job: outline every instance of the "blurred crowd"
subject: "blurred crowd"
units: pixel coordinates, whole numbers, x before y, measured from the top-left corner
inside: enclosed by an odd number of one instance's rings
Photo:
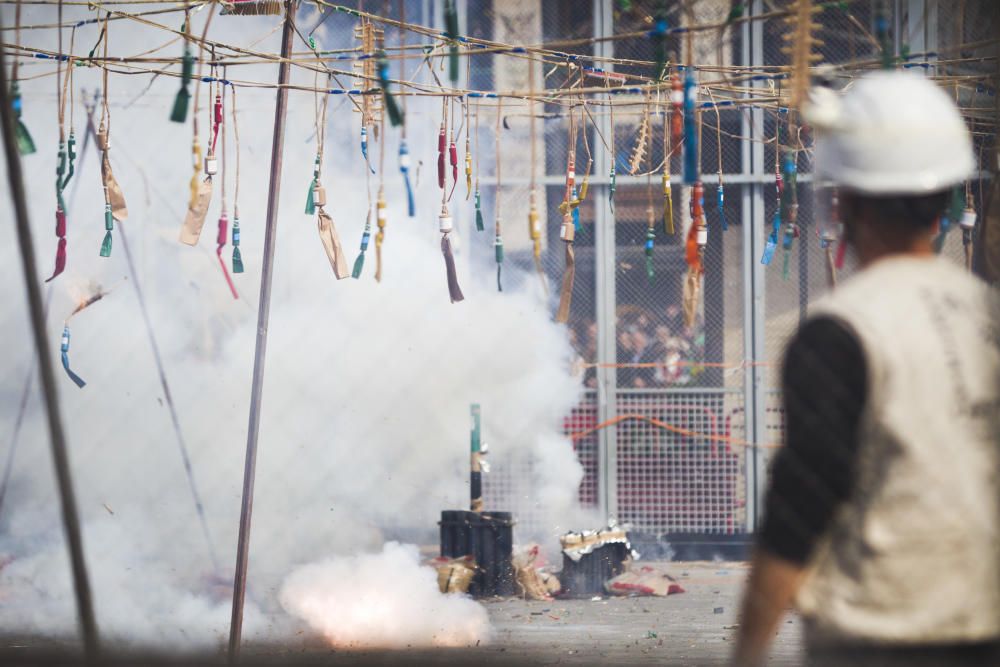
[[[685,326],[680,306],[670,306],[660,313],[653,313],[643,308],[625,305],[618,308],[616,327],[617,336],[616,345],[617,383],[620,388],[653,388],[686,385],[702,370],[697,363],[703,359],[704,337],[703,329],[698,322],[692,327]],[[593,319],[578,321],[569,328],[570,339],[575,351],[574,370],[587,388],[597,388],[597,324]]]

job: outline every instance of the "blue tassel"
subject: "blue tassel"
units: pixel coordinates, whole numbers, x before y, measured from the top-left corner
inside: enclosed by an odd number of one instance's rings
[[[370,211],[369,213],[363,233],[360,245],[360,253],[356,259],[352,272],[352,277],[355,279],[359,279],[362,273],[365,258],[365,254],[368,248],[370,237],[370,232],[371,228],[370,221]]]
[[[405,140],[401,140],[399,148],[399,168],[403,176],[407,194],[408,212],[409,217],[415,217],[415,203],[413,190],[409,176],[410,164],[410,160],[408,148]]]
[[[772,230],[766,242],[764,252],[760,262],[764,265],[769,265],[773,258],[777,246],[781,223],[780,211],[776,209],[772,223]]]
[[[368,144],[367,131],[366,127],[362,125],[361,130],[361,137],[360,141],[361,145],[361,150],[366,163],[372,174],[374,174],[375,170],[371,165],[368,152]]]
[[[941,217],[939,225],[939,233],[932,242],[932,247],[935,253],[938,254],[942,252],[947,235],[952,225],[950,220],[946,215]]]
[[[84,380],[74,373],[70,368],[68,354],[70,343],[70,331],[68,325],[64,327],[61,343],[61,356],[62,364],[67,374],[70,378],[79,388],[83,388],[87,384]]]
[[[698,138],[695,115],[696,99],[696,89],[693,68],[687,67],[684,85],[684,153],[683,157],[684,169],[684,184],[692,185],[699,180],[698,145]]]
[[[717,206],[719,218],[723,232],[728,230],[728,226],[725,215],[724,204],[724,186],[720,180],[717,191]]]

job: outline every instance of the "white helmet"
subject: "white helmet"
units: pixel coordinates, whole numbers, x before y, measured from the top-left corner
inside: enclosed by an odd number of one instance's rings
[[[841,96],[829,89],[816,89],[802,114],[816,130],[815,164],[817,174],[851,190],[874,195],[921,195],[942,190],[968,179],[976,168],[970,134],[955,104],[937,85],[917,74],[899,71],[880,71],[863,76]]]

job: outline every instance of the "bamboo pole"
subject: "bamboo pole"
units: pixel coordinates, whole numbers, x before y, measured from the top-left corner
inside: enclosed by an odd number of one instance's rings
[[[0,113],[8,176],[15,212],[15,223],[29,305],[30,317],[46,409],[55,472],[60,495],[63,523],[71,564],[78,616],[87,664],[97,664],[99,651],[98,634],[84,554],[80,527],[52,363],[46,338],[44,306],[38,281],[38,274],[27,208],[22,169],[15,141],[13,111],[9,97],[6,69],[6,49],[0,49]]]
[[[229,663],[236,664],[239,658],[246,587],[247,568],[256,461],[269,316],[271,289],[281,173],[288,90],[285,86],[289,80],[290,66],[289,60],[294,24],[295,0],[285,0],[285,11],[274,125],[270,176],[257,328],[243,487],[228,655]]]

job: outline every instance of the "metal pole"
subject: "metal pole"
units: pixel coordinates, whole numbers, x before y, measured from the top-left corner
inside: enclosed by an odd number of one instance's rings
[[[758,181],[744,187],[743,195],[744,271],[744,354],[752,361],[762,361],[766,353],[765,340],[765,271],[759,260],[762,253],[766,222],[764,196],[765,182]],[[758,445],[764,438],[766,413],[763,370],[755,364],[746,369],[744,387],[745,438]],[[754,532],[759,522],[766,474],[762,450],[757,446],[748,448],[746,461],[747,477],[747,529]],[[763,63],[763,33],[760,21],[743,23],[743,63],[751,67]],[[743,168],[753,176],[765,176],[763,145],[758,141],[743,143]],[[749,111],[750,117],[744,116],[743,136],[752,136],[765,125],[762,109],[754,108]],[[751,7],[751,15],[758,15],[763,12],[761,0],[755,0]]]
[[[283,143],[288,91],[286,85],[289,79],[291,46],[294,23],[295,0],[285,0],[285,12],[272,147],[272,154],[257,327],[243,487],[229,645],[229,662],[234,665],[239,659],[248,562],[248,555],[261,401],[267,338],[274,252],[282,162]]]
[[[616,237],[615,218],[607,203],[609,187],[606,181],[592,186],[595,216],[595,247],[596,259],[595,274],[597,306],[596,310],[597,330],[597,361],[602,364],[617,363],[616,330]],[[612,424],[598,433],[598,500],[600,512],[613,521],[618,519],[617,468],[617,429]],[[597,370],[598,423],[607,423],[617,415],[617,369],[599,366]],[[610,36],[613,31],[612,7],[608,0],[593,0],[594,37]],[[604,151],[596,151],[594,155],[594,174],[608,175],[613,158]],[[594,45],[595,56],[611,56],[613,48],[610,42],[600,41]],[[609,117],[602,115],[596,118],[604,137],[609,137],[611,130]]]
[[[474,512],[482,512],[484,505],[482,490],[482,477],[481,458],[482,454],[481,441],[481,409],[479,404],[472,404],[471,409],[470,458],[470,510]]]
[[[44,393],[53,460],[60,495],[62,516],[73,576],[74,588],[86,659],[89,664],[97,664],[99,648],[98,636],[82,543],[82,538],[62,424],[54,373],[46,338],[44,311],[27,208],[21,164],[14,137],[14,119],[8,92],[5,49],[0,48],[0,113],[10,189],[13,198],[19,247],[28,299],[32,330],[38,360],[42,388]]]

